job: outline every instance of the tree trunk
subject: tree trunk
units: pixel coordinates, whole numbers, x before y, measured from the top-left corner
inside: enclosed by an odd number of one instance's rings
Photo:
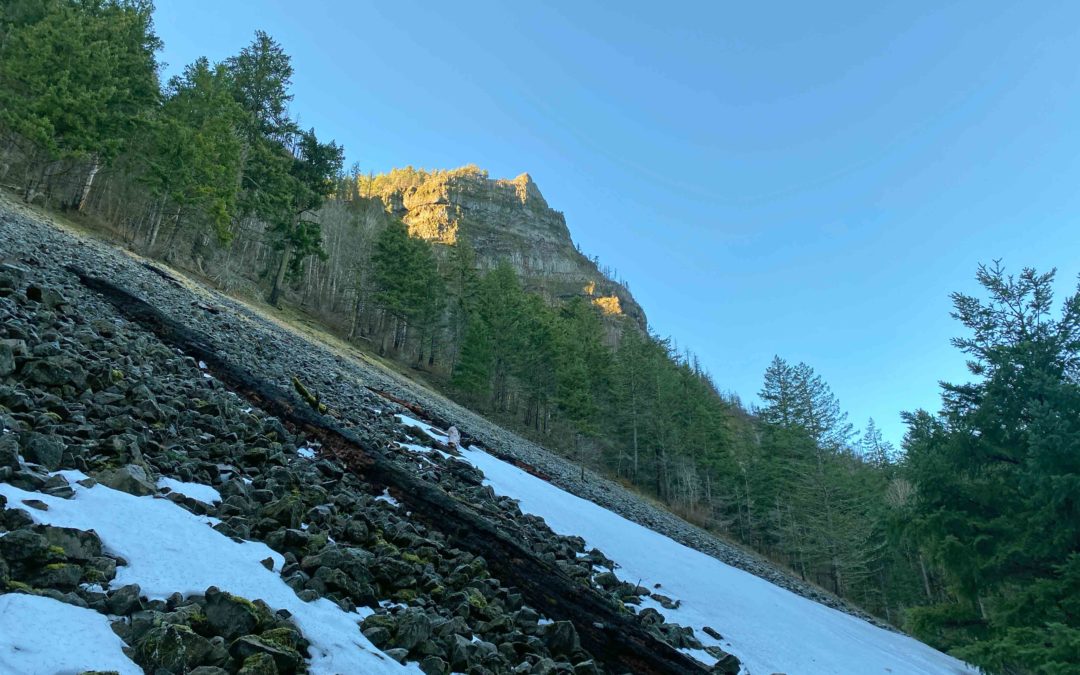
[[[95,154],[92,158],[92,163],[82,188],[81,195],[76,210],[83,211],[90,193],[94,179],[98,172],[100,167],[99,157]]]
[[[278,307],[281,294],[289,262],[290,254],[290,247],[286,244],[282,252],[278,269],[275,275],[268,301],[271,306]]]

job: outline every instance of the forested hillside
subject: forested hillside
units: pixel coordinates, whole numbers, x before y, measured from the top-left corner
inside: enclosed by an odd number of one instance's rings
[[[825,380],[808,365],[775,358],[764,373],[760,408],[749,408],[715,382],[696,360],[622,310],[631,299],[625,285],[596,266],[594,285],[545,286],[513,256],[497,259],[499,221],[471,213],[459,234],[444,212],[425,215],[394,207],[403,187],[420,187],[428,173],[369,176],[359,165],[343,171],[343,148],[301,127],[289,112],[292,65],[280,45],[263,32],[220,64],[200,59],[166,82],[160,82],[152,4],[139,0],[14,0],[0,4],[0,183],[28,202],[67,212],[71,219],[121,238],[137,251],[198,273],[227,291],[305,312],[359,347],[416,368],[422,378],[471,407],[659,500],[683,516],[745,544],[917,636],[997,673],[1078,673],[1080,617],[1080,294],[1069,297],[1055,320],[1050,275],[1027,270],[1015,279],[998,266],[978,268],[986,298],[954,295],[958,348],[969,356],[972,383],[942,385],[942,410],[907,412],[908,432],[900,449],[885,441],[871,420],[856,434]]]

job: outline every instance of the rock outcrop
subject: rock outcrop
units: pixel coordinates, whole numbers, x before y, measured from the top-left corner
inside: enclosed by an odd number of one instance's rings
[[[490,178],[486,172],[472,165],[448,171],[426,171],[407,168],[362,180],[359,187],[362,194],[381,199],[389,212],[406,223],[411,235],[448,247],[464,241],[473,248],[481,267],[490,268],[506,261],[517,271],[528,289],[540,292],[551,299],[581,296],[589,298],[608,315],[627,315],[643,330],[647,322],[643,310],[624,286],[609,278],[574,245],[563,214],[551,208],[527,172],[511,180]]]

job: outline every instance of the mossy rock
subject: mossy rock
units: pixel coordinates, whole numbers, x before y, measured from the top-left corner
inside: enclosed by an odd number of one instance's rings
[[[246,635],[235,640],[229,649],[230,656],[246,664],[250,657],[259,654],[270,655],[278,673],[294,673],[303,659],[298,651],[288,646],[257,635]]]
[[[184,625],[163,624],[150,629],[138,642],[135,649],[135,661],[150,673],[160,669],[176,673],[188,672],[198,666],[206,664],[207,659],[212,655],[213,647],[209,640]]]
[[[206,602],[204,610],[207,624],[218,634],[230,641],[240,636],[258,632],[259,627],[266,627],[273,624],[273,617],[268,609],[239,596],[224,592],[212,587],[207,590],[205,597]]]
[[[279,675],[279,671],[272,656],[265,653],[257,653],[250,656],[245,659],[242,666],[238,672],[238,675]]]

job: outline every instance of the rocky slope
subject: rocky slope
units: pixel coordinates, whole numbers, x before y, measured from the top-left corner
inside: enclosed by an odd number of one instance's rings
[[[187,279],[56,227],[39,216],[0,198],[0,487],[39,493],[0,506],[0,590],[28,592],[118,617],[113,627],[142,668],[180,672],[200,665],[203,673],[250,672],[270,658],[279,670],[300,672],[315,662],[304,659],[310,638],[274,606],[241,613],[251,599],[208,585],[197,592],[148,594],[137,588],[109,584],[126,566],[96,534],[48,526],[48,499],[71,498],[96,482],[130,493],[163,497],[191,513],[219,519],[214,529],[229,537],[266,543],[282,558],[281,577],[301,600],[330,599],[345,611],[364,609],[363,635],[392,658],[415,664],[425,672],[695,672],[692,660],[670,668],[628,667],[610,648],[620,635],[640,631],[665,649],[703,646],[691,631],[665,622],[653,609],[633,610],[651,590],[615,581],[603,551],[585,551],[581,539],[556,535],[541,521],[481,484],[477,470],[423,446],[439,445],[402,426],[395,414],[423,415],[445,427],[454,424],[474,443],[569,490],[690,546],[819,602],[853,613],[838,600],[636,498],[617,485],[579,469],[439,396],[362,359],[347,357]],[[159,319],[139,319],[85,286],[74,269],[151,300]],[[272,397],[295,388],[294,378],[316,394],[329,415],[318,415],[298,400],[274,407]],[[215,487],[222,501],[207,504],[166,488],[165,477]],[[161,337],[163,323],[193,328],[204,342],[181,349]],[[560,586],[595,603],[551,602],[544,585]],[[734,659],[712,646],[720,671],[737,669]],[[440,494],[450,498],[439,514],[423,513]],[[84,481],[59,469],[77,469],[92,479]],[[318,455],[308,449],[325,432]],[[463,514],[477,527],[462,526]]]
[[[108,538],[84,528],[50,526],[50,505],[101,489],[162,498],[208,520],[225,537],[266,543],[281,559],[280,576],[301,601],[331,600],[345,613],[364,608],[363,636],[391,659],[414,664],[426,673],[581,673],[638,671],[624,662],[630,648],[611,650],[597,634],[616,646],[630,634],[647,653],[668,654],[669,667],[641,665],[641,672],[705,672],[705,668],[672,648],[702,647],[691,631],[664,622],[654,610],[631,611],[650,590],[610,581],[610,563],[600,551],[585,551],[581,539],[561,537],[481,484],[478,471],[451,457],[426,452],[393,415],[411,410],[365,387],[409,394],[384,374],[305,341],[224,299],[94,242],[79,239],[0,201],[0,487],[0,583],[0,590],[38,595],[110,616],[132,659],[148,672],[304,672],[313,639],[283,609],[215,587],[169,593],[110,583],[128,566]],[[149,299],[172,320],[198,329],[218,359],[211,367],[184,354],[82,284],[72,270],[78,267]],[[227,364],[287,394],[298,377],[330,408],[337,440],[359,453],[355,465],[325,448],[311,452],[313,426],[302,427],[287,406],[269,415],[265,387],[256,397],[213,368]],[[411,476],[409,485],[443,497],[448,513],[470,514],[492,539],[486,542],[448,521],[394,507],[392,476]],[[577,585],[576,594],[592,601],[588,623],[569,613],[570,603],[535,604],[536,587]],[[521,557],[536,564],[532,593],[500,563],[497,539],[516,542]],[[167,488],[163,477],[212,486],[222,501],[208,504]],[[735,672],[737,661],[713,647],[722,672]],[[419,510],[416,494],[397,491],[397,499]]]
[[[486,171],[471,166],[454,170],[429,172],[404,169],[362,180],[360,187],[362,195],[381,198],[390,213],[404,221],[412,235],[447,246],[464,240],[474,249],[482,266],[490,268],[505,260],[512,265],[527,287],[553,298],[588,295],[611,314],[625,314],[643,329],[646,325],[645,314],[628,290],[605,276],[594,262],[577,250],[571,238],[564,215],[550,207],[528,173],[510,180],[489,178]]]

